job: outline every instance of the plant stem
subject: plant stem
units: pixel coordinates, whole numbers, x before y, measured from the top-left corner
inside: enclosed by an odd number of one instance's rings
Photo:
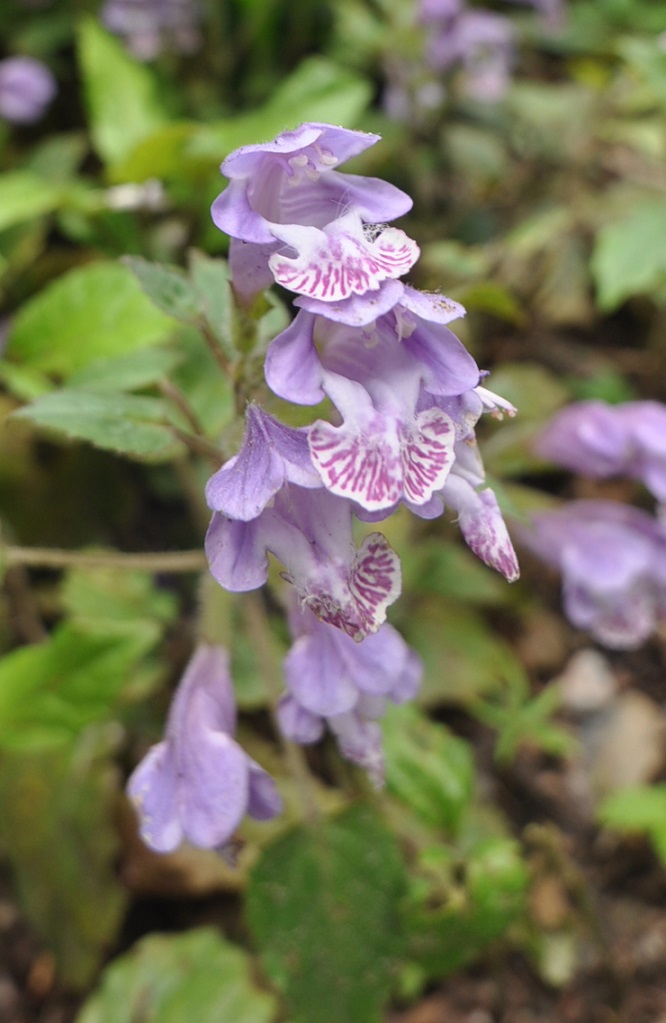
[[[203,550],[176,551],[141,553],[127,553],[116,551],[101,551],[91,552],[50,548],[8,546],[0,550],[0,555],[8,567],[17,565],[56,569],[117,567],[167,573],[198,572],[208,567]]]

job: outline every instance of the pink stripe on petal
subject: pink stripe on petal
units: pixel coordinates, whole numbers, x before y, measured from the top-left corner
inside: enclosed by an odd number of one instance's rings
[[[308,437],[312,460],[327,489],[334,494],[356,501],[369,510],[378,510],[389,507],[399,500],[402,490],[402,472],[399,449],[396,436],[384,432],[384,422],[380,421],[376,435],[369,439],[366,433],[349,429],[344,425],[336,428],[323,421],[318,421],[312,427]]]
[[[403,486],[405,499],[417,505],[422,505],[429,501],[433,493],[443,487],[454,461],[455,428],[450,418],[440,410],[434,408],[425,411],[418,416],[413,430],[406,434],[401,453],[403,476]]]
[[[298,251],[298,257],[290,258],[274,253],[268,261],[276,282],[288,289],[317,300],[329,302],[339,302],[355,294],[362,295],[369,291],[377,291],[384,280],[399,278],[411,268],[418,258],[419,250],[415,242],[399,229],[387,227],[372,242],[360,234],[315,232],[311,229],[298,237],[282,229],[280,234],[286,242]]]
[[[399,558],[384,536],[379,533],[372,533],[364,539],[355,556],[350,583],[350,589],[356,600],[363,627],[362,635],[354,638],[360,638],[376,631],[386,618],[386,608],[397,599],[401,590],[401,570]]]

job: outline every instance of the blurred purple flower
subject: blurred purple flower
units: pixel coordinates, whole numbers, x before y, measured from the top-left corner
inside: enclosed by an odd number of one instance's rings
[[[110,31],[124,38],[130,51],[140,60],[148,61],[156,58],[164,49],[186,54],[194,52],[201,45],[201,33],[198,28],[202,12],[196,0],[106,0],[101,13],[101,19]]]
[[[666,406],[654,401],[636,401],[612,406],[601,401],[590,400],[572,404],[564,408],[551,419],[535,443],[535,450],[541,456],[580,474],[603,478],[618,475],[626,475],[643,483],[660,503],[666,503]]]
[[[559,509],[534,514],[530,527],[518,526],[516,531],[522,542],[539,557],[560,571],[563,578],[563,599],[565,612],[575,626],[589,631],[602,643],[611,648],[632,649],[645,641],[666,614],[666,532],[649,514],[627,505],[606,501],[574,501]]]
[[[42,62],[30,57],[17,56],[0,60],[0,117],[14,123],[25,124],[33,123],[41,118],[56,94],[57,88],[55,79],[50,71]]]
[[[199,645],[189,663],[174,698],[168,718],[165,739],[151,748],[128,780],[128,793],[139,814],[141,838],[154,850],[163,853],[172,851],[185,839],[197,846],[220,849],[229,841],[245,813],[259,820],[269,819],[282,811],[281,799],[271,778],[233,739],[236,719],[233,691],[226,652],[219,646]]]

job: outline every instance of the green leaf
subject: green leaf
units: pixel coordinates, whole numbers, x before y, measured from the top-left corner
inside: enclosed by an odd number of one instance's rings
[[[528,877],[516,842],[505,839],[483,840],[461,858],[442,846],[424,850],[417,868],[406,913],[410,936],[410,954],[430,978],[439,980],[480,956],[491,942],[501,936],[522,911]]]
[[[598,304],[603,311],[608,312],[617,308],[627,299],[635,295],[647,294],[652,290],[663,286],[666,281],[666,250],[664,246],[664,239],[666,232],[666,199],[656,195],[635,204],[635,208],[625,217],[602,226],[597,235],[591,263],[592,272],[596,283]]]
[[[186,323],[196,323],[199,313],[196,297],[185,273],[177,267],[151,262],[139,257],[127,256],[121,261],[133,272],[145,294],[155,305],[169,316]]]
[[[203,314],[213,333],[228,355],[233,352],[233,334],[234,304],[227,263],[220,259],[213,259],[196,250],[189,252],[189,262],[191,279],[201,313]]]
[[[174,329],[174,321],[155,308],[142,292],[130,271],[116,262],[98,262],[75,269],[60,277],[23,305],[11,322],[7,350],[7,356],[44,372],[57,374],[65,377],[102,357],[118,356],[164,341]]]
[[[130,57],[120,41],[102,29],[98,21],[89,16],[80,22],[78,37],[78,51],[92,138],[96,151],[105,163],[110,164],[122,160],[142,140],[161,127],[167,119],[159,100],[157,82],[149,68]]]
[[[474,761],[469,745],[443,726],[429,720],[413,704],[391,708],[383,720],[383,727],[386,758],[386,779],[388,789],[413,809],[426,823],[455,833],[472,798],[474,775]]]
[[[404,868],[393,836],[367,808],[358,805],[336,819],[292,831],[264,850],[262,857],[251,876],[248,897],[248,918],[260,948],[267,973],[286,994],[296,1023],[380,1023],[381,1009],[390,991],[392,967],[403,946],[396,906],[403,893]]]
[[[175,439],[165,420],[164,403],[158,398],[70,389],[62,389],[43,396],[31,405],[23,408],[14,414],[14,418],[22,418],[72,439],[87,441],[100,448],[148,462],[157,462],[172,459],[182,451],[182,445]]]
[[[59,625],[47,641],[15,650],[0,659],[0,749],[35,749],[51,747],[70,740],[91,723],[116,718],[120,698],[126,686],[132,683],[132,672],[155,636],[147,638],[136,630],[115,635],[87,633],[74,625]]]
[[[199,1023],[270,1023],[276,1012],[276,1004],[272,996],[257,989],[252,981],[249,958],[241,949],[226,941],[211,927],[176,935],[151,935],[136,943],[131,950],[108,966],[103,975],[99,988],[86,1003],[76,1019],[76,1023],[135,1023],[139,1020],[150,1020],[156,1023],[180,1023],[190,1019]]]
[[[627,833],[646,833],[651,839],[662,862],[666,864],[666,783],[647,786],[632,787],[619,790],[606,797],[598,811],[599,820],[605,825]]]
[[[92,362],[69,378],[69,383],[72,388],[100,392],[131,391],[144,388],[157,383],[172,372],[182,359],[177,349],[149,348],[118,357],[104,358]]]
[[[61,200],[62,188],[37,174],[27,170],[8,172],[0,176],[0,231],[51,212],[57,208]]]
[[[66,988],[83,989],[89,985],[117,934],[127,902],[127,891],[118,878],[117,862],[120,849],[113,814],[117,804],[119,779],[112,759],[119,738],[117,728],[92,728],[74,742],[52,750],[0,753],[0,842],[11,867],[22,909],[54,954],[60,983]]]

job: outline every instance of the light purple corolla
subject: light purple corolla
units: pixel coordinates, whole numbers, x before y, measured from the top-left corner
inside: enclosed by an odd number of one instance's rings
[[[560,571],[563,579],[563,601],[566,614],[577,627],[588,630],[604,645],[618,649],[633,649],[645,641],[666,614],[666,532],[650,515],[636,508],[615,501],[573,501],[559,509],[534,514],[530,527],[517,526],[518,536],[536,555]]]
[[[488,10],[470,8],[461,3],[424,1],[419,8],[419,20],[429,28],[424,55],[430,70],[441,75],[461,68],[464,89],[469,95],[483,102],[494,102],[501,98],[508,86],[510,73],[514,60],[514,30],[509,20]]]
[[[228,842],[246,813],[258,820],[267,820],[281,812],[282,802],[272,779],[233,739],[236,721],[235,704],[226,651],[218,646],[200,644],[187,667],[174,698],[168,718],[164,740],[152,747],[130,777],[127,790],[139,816],[141,837],[148,846],[160,853],[172,852],[185,840],[202,847],[220,849]]]
[[[258,517],[250,521],[234,520],[215,510],[207,533],[205,545],[211,573],[221,586],[233,592],[242,592],[258,588],[266,582],[269,568],[268,552],[273,553],[285,568],[284,578],[293,584],[302,604],[310,609],[320,618],[341,629],[357,641],[376,631],[385,620],[387,607],[398,598],[401,587],[401,571],[398,557],[382,533],[371,533],[355,548],[352,535],[352,504],[322,489],[309,490],[287,483]]]
[[[269,345],[265,367],[267,382],[280,397],[303,404],[316,404],[328,395],[343,419],[339,426],[318,419],[310,429],[309,442],[312,461],[329,491],[354,501],[367,511],[390,510],[401,500],[418,505],[426,504],[434,492],[442,488],[453,463],[454,425],[448,415],[436,406],[417,408],[424,384],[435,395],[458,395],[472,389],[480,380],[477,364],[445,324],[464,313],[463,307],[441,295],[426,295],[405,287],[392,307],[376,319],[357,326],[359,308],[345,303],[327,318],[302,308],[291,325]]]
[[[601,478],[624,475],[641,481],[661,504],[666,503],[666,406],[654,401],[637,401],[612,405],[594,399],[569,405],[556,414],[547,425],[535,443],[535,451],[544,458],[581,474]]]
[[[57,89],[56,81],[50,70],[40,61],[30,57],[18,56],[0,60],[0,117],[17,124],[30,124],[40,119],[55,96]]]
[[[388,700],[397,704],[413,698],[420,684],[422,669],[420,659],[407,645],[397,631],[387,624],[358,645],[345,634],[318,620],[308,609],[291,611],[290,624],[295,641],[285,660],[284,668],[288,691],[279,703],[278,718],[284,734],[293,741],[306,744],[321,738],[326,723],[335,734],[343,756],[366,768],[376,785],[383,781],[383,759],[380,729],[376,722],[383,714]]]

